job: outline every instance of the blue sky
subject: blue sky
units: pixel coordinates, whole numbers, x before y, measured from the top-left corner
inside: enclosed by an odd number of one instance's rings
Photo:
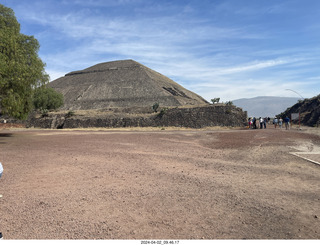
[[[320,94],[320,1],[314,0],[188,0],[184,1],[166,0],[14,0],[0,0],[0,3],[13,9],[20,24],[22,33],[35,36],[41,45],[39,55],[46,64],[46,70],[52,80],[62,76],[71,71],[80,70],[98,63],[123,59],[133,59],[167,76],[188,89],[197,93],[208,100],[219,96],[223,101],[260,96],[275,96],[298,97],[292,90],[307,98]]]

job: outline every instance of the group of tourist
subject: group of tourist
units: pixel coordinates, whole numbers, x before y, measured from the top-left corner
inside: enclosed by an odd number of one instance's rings
[[[270,117],[264,117],[266,118],[259,117],[258,119],[255,117],[250,117],[248,120],[248,125],[249,129],[258,129],[256,128],[264,129],[262,128],[266,129],[266,125],[269,124],[270,124]],[[276,129],[278,125],[281,130],[284,122],[285,126],[285,127],[287,131],[290,127],[290,121],[289,117],[285,117],[284,119],[275,117],[273,120],[273,124]]]
[[[260,117],[258,120],[256,117],[251,117],[251,119],[250,117],[248,121],[249,127],[249,129],[257,129],[259,126],[260,124],[260,129],[265,128],[266,128],[266,124],[269,123],[270,119],[271,118],[264,118]],[[258,127],[257,125],[258,123]]]
[[[290,119],[287,115],[283,120],[281,116],[279,119],[276,116],[273,120],[274,127],[277,128],[278,125],[281,130],[284,122],[286,130],[290,129]]]

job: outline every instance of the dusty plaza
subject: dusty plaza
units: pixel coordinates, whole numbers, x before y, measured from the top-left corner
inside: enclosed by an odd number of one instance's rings
[[[3,176],[0,180],[0,210],[1,214],[0,229],[5,239],[269,239],[320,239],[320,164],[320,135],[318,128],[287,129],[273,128],[271,124],[267,129],[250,130],[246,129],[209,129],[205,130],[145,129],[109,130],[105,129],[79,130],[0,129],[0,159],[4,168]]]

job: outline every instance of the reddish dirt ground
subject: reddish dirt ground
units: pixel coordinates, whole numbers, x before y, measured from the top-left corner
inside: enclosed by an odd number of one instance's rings
[[[0,192],[3,196],[0,200],[0,230],[6,239],[180,239],[320,239],[320,166],[292,154],[288,152],[308,151],[314,160],[319,161],[320,136],[304,130],[283,130],[271,128],[259,130],[238,130],[120,131],[50,130],[4,129],[0,130],[0,160],[5,168],[0,183]]]

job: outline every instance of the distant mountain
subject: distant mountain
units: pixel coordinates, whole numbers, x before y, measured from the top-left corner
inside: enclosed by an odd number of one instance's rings
[[[290,117],[292,113],[300,113],[300,116],[301,124],[309,126],[316,126],[318,127],[320,123],[320,93],[319,95],[309,99],[300,100],[300,101],[292,106],[282,113],[277,116],[281,117],[288,116]]]
[[[284,97],[264,96],[258,96],[260,97],[250,98],[246,98],[234,100],[232,101],[234,105],[243,109],[243,110],[248,112],[248,117],[254,117],[252,116],[259,117],[274,117],[274,116],[279,114],[287,109],[287,108],[292,106],[298,102],[299,98],[291,97]]]

